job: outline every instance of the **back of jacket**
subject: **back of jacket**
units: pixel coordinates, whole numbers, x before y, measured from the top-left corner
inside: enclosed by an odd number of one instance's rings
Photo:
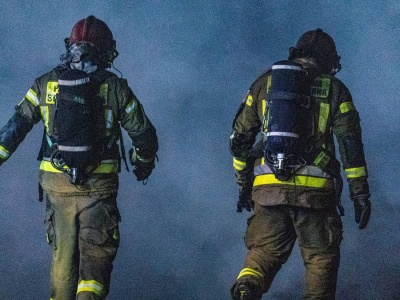
[[[321,75],[314,80],[311,90],[311,105],[312,124],[314,133],[313,140],[320,142],[320,146],[335,159],[335,150],[333,134],[335,135],[338,143],[341,161],[349,183],[351,197],[364,194],[369,194],[367,179],[367,172],[361,137],[360,119],[349,91],[339,79],[328,75]],[[340,169],[336,170],[333,174],[316,166],[316,157],[312,159],[307,159],[305,166],[299,166],[295,176],[286,181],[277,180],[262,156],[255,159],[254,170],[254,179],[252,197],[254,201],[262,205],[278,205],[282,204],[316,208],[328,207],[336,205],[336,197],[334,181],[334,177],[340,176]],[[236,116],[233,125],[233,132],[231,136],[231,152],[233,156],[233,164],[238,182],[243,174],[253,167],[248,165],[247,159],[259,133],[266,130],[263,126],[264,115],[268,115],[266,98],[271,84],[271,72],[267,71],[253,83]],[[311,147],[316,145],[306,145]]]
[[[41,161],[40,168],[40,181],[45,191],[65,193],[88,192],[97,192],[117,190],[118,186],[118,173],[120,169],[120,156],[117,142],[120,137],[120,126],[126,130],[132,142],[132,146],[146,153],[147,157],[154,157],[158,148],[156,132],[154,127],[147,117],[140,102],[129,87],[126,80],[119,78],[109,71],[99,70],[88,75],[101,82],[99,94],[102,99],[105,110],[104,120],[105,124],[105,132],[95,134],[105,135],[105,141],[103,155],[101,163],[92,174],[83,188],[79,189],[70,183],[66,175],[53,167],[50,161],[51,148],[50,141],[47,137],[52,135],[54,128],[53,124],[56,107],[56,96],[58,92],[58,78],[63,67],[58,67],[37,78],[23,100],[17,105],[15,114],[0,132],[0,148],[5,154],[4,161],[15,151],[26,135],[36,123],[42,120],[45,127],[44,141],[40,157]]]

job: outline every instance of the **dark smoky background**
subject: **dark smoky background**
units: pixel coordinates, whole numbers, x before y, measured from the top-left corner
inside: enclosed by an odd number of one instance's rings
[[[28,1],[11,0],[0,3],[1,20],[0,27],[0,119],[2,127],[13,114],[14,107],[25,95],[34,79],[59,63],[59,55],[65,52],[63,39],[68,36],[75,22],[92,14],[105,21],[113,32],[120,54],[115,63],[140,100],[157,130],[160,144],[159,161],[147,185],[136,182],[133,174],[122,171],[120,178],[119,205],[122,214],[121,245],[115,263],[109,300],[150,299],[165,299],[178,300],[201,299],[220,300],[229,299],[229,289],[242,267],[245,250],[243,239],[247,219],[252,213],[236,213],[237,190],[228,146],[232,120],[251,83],[275,61],[287,58],[288,50],[303,32],[320,27],[334,38],[343,68],[338,77],[349,87],[361,117],[366,157],[368,162],[373,208],[372,218],[367,229],[360,231],[355,224],[353,209],[345,183],[342,201],[345,207],[343,244],[337,299],[400,299],[399,218],[399,154],[400,38],[400,5],[398,1],[346,0],[328,1],[207,0],[199,1],[156,0],[150,1],[93,1],[88,4],[78,1],[41,1],[33,4]],[[46,244],[44,225],[44,204],[37,201],[38,153],[44,126],[40,123],[35,127],[11,158],[1,166],[0,205],[0,299],[49,299],[50,248]],[[276,279],[270,291],[263,299],[284,300],[302,298],[304,268],[296,246],[293,254]]]

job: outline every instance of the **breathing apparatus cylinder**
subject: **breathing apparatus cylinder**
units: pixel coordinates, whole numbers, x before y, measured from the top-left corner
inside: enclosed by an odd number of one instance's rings
[[[99,154],[94,150],[100,147],[98,129],[99,123],[96,119],[105,116],[97,107],[102,105],[97,97],[98,86],[90,78],[85,72],[74,69],[69,69],[60,74],[58,82],[59,92],[57,96],[56,110],[54,120],[54,130],[56,134],[54,137],[56,148],[51,157],[53,166],[58,166],[58,169],[69,175],[72,184],[82,184],[84,175],[89,166],[94,165]]]
[[[307,73],[300,64],[287,60],[279,61],[273,64],[271,74],[271,83],[269,92],[267,96],[267,103],[268,107],[265,121],[267,122],[264,140],[264,155],[266,163],[270,166],[278,180],[287,180],[292,176],[294,165],[293,156],[296,151],[296,147],[300,136],[301,114],[302,107],[305,103],[304,83],[306,78]]]

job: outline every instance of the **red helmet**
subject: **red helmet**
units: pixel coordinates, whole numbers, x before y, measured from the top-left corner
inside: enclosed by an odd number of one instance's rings
[[[105,22],[92,16],[87,17],[87,18],[80,20],[76,23],[72,29],[68,42],[68,46],[78,42],[83,42],[88,43],[95,47],[99,51],[103,53],[109,51],[115,47],[115,42],[111,31]]]

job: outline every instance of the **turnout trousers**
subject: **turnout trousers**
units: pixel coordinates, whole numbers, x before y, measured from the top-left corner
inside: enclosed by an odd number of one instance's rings
[[[275,276],[290,255],[297,238],[306,271],[306,285],[304,299],[318,299],[331,300],[335,299],[336,286],[340,257],[340,245],[342,238],[342,222],[335,208],[323,209],[313,209],[301,207],[280,205],[274,206],[261,206],[256,203],[254,209],[254,215],[249,219],[245,237],[245,243],[248,250],[245,260],[244,270],[239,274],[238,281],[256,279],[265,294],[268,290]]]
[[[58,300],[95,300],[104,299],[109,291],[110,279],[113,266],[112,264],[119,246],[119,227],[120,215],[116,203],[116,192],[109,193],[89,192],[87,194],[81,193],[72,194],[52,193],[46,193],[46,213],[47,239],[52,249],[51,288],[51,299]]]

